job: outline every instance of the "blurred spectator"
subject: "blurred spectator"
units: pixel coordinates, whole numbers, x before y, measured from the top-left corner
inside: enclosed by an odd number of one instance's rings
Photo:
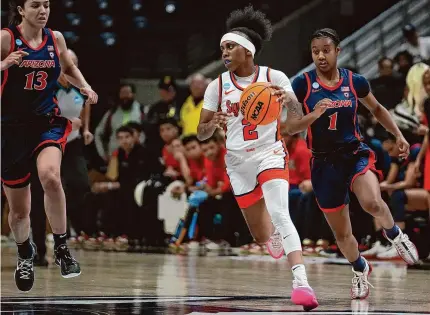
[[[134,199],[134,190],[137,184],[144,180],[149,180],[155,175],[161,174],[164,170],[164,168],[156,156],[152,154],[144,147],[140,143],[136,143],[135,131],[128,126],[121,126],[116,132],[119,148],[113,154],[110,160],[106,176],[109,182],[99,182],[94,184],[92,188],[93,192],[98,193],[112,192],[109,196],[110,203],[105,203],[108,205],[103,216],[103,230],[110,238],[107,243],[113,242],[113,237],[118,247],[127,242],[127,235],[133,238],[139,237],[142,229],[143,220],[137,220],[139,211]],[[117,209],[121,209],[120,213]]]
[[[199,141],[195,135],[182,138],[182,142],[185,148],[186,156],[188,164],[190,169],[190,173],[191,181],[187,181],[188,189],[191,192],[199,189],[194,185],[205,177],[205,158]]]
[[[164,144],[162,151],[162,159],[164,163],[166,169],[165,170],[164,175],[173,179],[185,178],[189,178],[190,174],[189,168],[187,162],[185,155],[185,149],[182,144],[181,140],[178,138],[179,134],[179,128],[176,121],[172,118],[160,120],[159,125],[159,134]]]
[[[430,68],[423,75],[423,82],[424,88],[427,94],[426,98],[423,103],[423,111],[424,115],[423,120],[427,127],[427,132],[423,141],[422,148],[420,153],[417,158],[416,165],[416,173],[422,173],[424,177],[424,188],[430,193],[430,144],[429,146],[430,131],[429,126],[430,128]]]
[[[207,86],[207,81],[205,77],[201,74],[196,74],[192,77],[190,87],[191,95],[186,99],[181,108],[180,115],[180,123],[182,127],[182,135],[187,136],[197,134],[197,127],[199,122],[201,109],[202,109],[203,103],[204,94]]]
[[[415,27],[413,24],[408,24],[403,27],[402,32],[406,42],[400,46],[400,51],[408,51],[413,57],[413,62],[415,63],[424,61],[428,61],[430,58],[430,37],[421,37],[419,36]]]
[[[179,117],[179,114],[177,102],[177,86],[175,81],[172,76],[165,76],[160,79],[158,85],[159,93],[161,99],[157,102],[151,105],[146,117],[146,120],[149,124],[156,125],[160,122],[158,121],[168,118],[173,118],[178,121]]]
[[[394,64],[393,60],[387,57],[382,57],[378,62],[379,77],[376,78],[370,81],[371,88],[373,93],[378,100],[383,106],[389,110],[393,108],[401,101],[405,84],[404,80],[398,74],[394,73]]]
[[[410,144],[421,143],[424,135],[427,129],[425,126],[420,124],[421,109],[425,95],[423,92],[423,75],[429,67],[423,63],[417,63],[409,71],[406,80],[407,85],[405,91],[405,97],[403,101],[395,107],[392,113],[394,120]]]
[[[393,212],[393,217],[397,225],[403,230],[405,229],[406,211],[428,211],[430,208],[430,199],[426,190],[422,188],[422,175],[415,172],[415,161],[419,153],[421,148],[420,144],[412,145],[409,157],[405,160],[397,158],[400,152],[396,144],[396,140],[394,136],[390,135],[388,140],[383,144],[387,147],[389,153],[393,160],[390,169],[389,176],[386,181],[382,182],[380,185],[382,192],[387,192],[390,196],[390,206]],[[389,259],[398,257],[397,251],[392,246],[384,252],[377,255],[378,258]]]
[[[132,121],[139,123],[142,123],[143,115],[143,108],[141,104],[135,100],[135,86],[132,84],[121,84],[119,92],[119,99],[117,105],[113,108],[107,111],[100,122],[95,131],[95,142],[98,154],[106,161],[108,161],[110,157],[117,147],[117,141],[116,130],[120,127]]]
[[[397,70],[405,82],[407,74],[407,73],[414,63],[413,60],[413,56],[406,50],[398,52],[394,58],[394,60],[397,66]]]

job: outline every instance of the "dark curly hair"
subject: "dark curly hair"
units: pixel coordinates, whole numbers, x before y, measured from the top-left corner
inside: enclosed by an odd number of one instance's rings
[[[256,49],[256,53],[259,53],[261,50],[263,41],[266,41],[270,39],[272,35],[272,26],[270,20],[267,19],[265,14],[262,12],[254,9],[251,4],[243,9],[236,10],[232,12],[226,22],[227,30],[229,32],[240,34],[250,40],[254,45]]]
[[[314,32],[311,38],[311,41],[316,38],[323,38],[321,37],[329,38],[332,40],[336,48],[338,46],[340,42],[340,38],[335,30],[330,28],[322,28],[324,29],[320,29]]]

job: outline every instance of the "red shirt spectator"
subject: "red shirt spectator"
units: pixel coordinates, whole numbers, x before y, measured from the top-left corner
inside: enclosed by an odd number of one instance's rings
[[[171,167],[178,172],[180,172],[180,165],[179,163],[175,158],[172,152],[169,152],[169,145],[165,145],[163,148],[162,153],[162,155],[165,165],[166,168],[170,166]]]
[[[207,158],[205,160],[205,167],[207,174],[207,184],[212,188],[217,188],[219,182],[222,182],[221,191],[224,192],[228,191],[230,188],[230,183],[229,179],[227,175],[224,157],[226,153],[226,149],[223,147],[221,147],[218,155],[215,160],[211,160]]]
[[[205,159],[203,154],[199,160],[189,159],[188,158],[188,163],[190,170],[191,176],[195,182],[201,181],[205,176]]]
[[[311,176],[310,161],[312,155],[310,151],[307,147],[305,140],[297,137],[291,137],[287,142],[287,146],[289,154],[289,171],[290,185],[298,185],[305,180],[309,180]]]
[[[217,195],[226,192],[230,190],[230,182],[226,170],[225,160],[226,148],[221,144],[213,137],[202,143],[202,149],[206,158],[205,161],[205,165],[207,181],[207,185],[209,188],[208,194],[212,195]]]

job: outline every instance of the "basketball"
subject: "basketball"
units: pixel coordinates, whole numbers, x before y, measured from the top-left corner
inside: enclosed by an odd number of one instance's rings
[[[268,125],[279,118],[281,111],[281,104],[276,100],[278,96],[271,96],[272,89],[269,87],[270,83],[257,82],[248,86],[242,93],[240,100],[240,110],[245,119],[250,123],[254,125]]]

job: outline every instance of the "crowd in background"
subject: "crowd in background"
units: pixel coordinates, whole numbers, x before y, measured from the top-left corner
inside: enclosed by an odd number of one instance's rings
[[[90,183],[77,192],[66,191],[68,200],[82,200],[82,204],[67,211],[70,218],[69,244],[74,247],[95,250],[142,251],[150,247],[169,248],[175,252],[184,252],[203,247],[212,251],[228,247],[240,247],[243,254],[267,254],[264,245],[254,243],[232,193],[224,162],[225,146],[222,131],[203,142],[195,137],[205,90],[211,79],[195,73],[187,87],[178,86],[172,76],[163,76],[158,83],[160,100],[153,105],[141,104],[135,99],[135,87],[131,84],[121,84],[114,106],[107,111],[94,131],[96,152],[106,167],[90,167],[89,174]],[[399,226],[406,230],[418,247],[422,257],[427,257],[430,249],[430,231],[428,224],[430,201],[430,162],[424,170],[425,153],[420,149],[428,130],[429,123],[425,118],[430,113],[430,73],[427,65],[430,58],[430,38],[419,37],[412,24],[404,27],[405,43],[393,59],[382,57],[379,61],[379,76],[370,81],[372,91],[376,97],[392,114],[411,146],[411,154],[407,160],[399,160],[395,139],[384,130],[364,107],[360,106],[358,113],[363,139],[377,154],[377,168],[383,172],[385,180],[381,184],[381,191]],[[290,188],[289,195],[291,216],[300,234],[305,255],[336,256],[340,254],[335,245],[333,236],[315,199],[310,178],[310,152],[302,135],[291,136],[282,130],[289,154]],[[356,199],[352,198],[350,206],[354,232],[364,256],[395,260],[397,253],[383,237],[380,226],[362,209]],[[167,191],[173,199],[186,194],[190,218],[184,217],[182,224],[191,222],[186,235],[174,235],[166,234],[163,221],[158,218],[158,197]],[[2,212],[2,233],[7,235],[7,210]],[[143,181],[144,187],[136,201],[136,186]],[[47,249],[38,244],[39,259],[45,255]]]

